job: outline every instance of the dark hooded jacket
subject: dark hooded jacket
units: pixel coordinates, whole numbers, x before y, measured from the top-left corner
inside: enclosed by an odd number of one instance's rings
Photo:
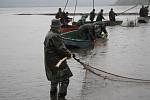
[[[109,12],[109,17],[110,21],[116,21],[115,17],[118,15],[112,10]]]
[[[94,25],[92,24],[85,24],[81,26],[78,28],[78,31],[80,36],[78,37],[81,37],[86,40],[91,40],[91,41],[95,40],[95,36]]]
[[[103,17],[103,12],[99,12],[97,17],[96,21],[103,21],[101,20],[106,18]]]
[[[67,64],[66,60],[61,64],[59,68],[56,67],[56,65],[62,58],[66,57],[70,57],[71,55],[71,54],[67,48],[65,46],[59,34],[51,31],[49,31],[45,38],[44,45],[44,53],[45,67],[46,75],[48,80],[51,81],[60,80],[60,81],[70,77],[72,76],[72,73],[68,65]]]

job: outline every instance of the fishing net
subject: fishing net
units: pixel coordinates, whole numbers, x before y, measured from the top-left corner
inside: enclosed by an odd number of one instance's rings
[[[75,60],[81,64],[84,68],[85,69],[94,74],[98,76],[103,78],[104,79],[110,80],[113,81],[128,82],[143,83],[150,83],[150,80],[140,79],[127,77],[115,74],[111,73],[108,72],[97,68],[93,67],[88,64],[85,63],[74,57]]]

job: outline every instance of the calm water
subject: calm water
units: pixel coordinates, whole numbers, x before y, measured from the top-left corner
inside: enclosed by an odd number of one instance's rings
[[[50,21],[54,16],[31,15],[25,16],[20,16],[15,14],[24,13],[45,13],[56,12],[58,8],[0,8],[0,47],[0,99],[3,100],[49,100],[49,87],[50,83],[46,79],[44,66],[43,55],[43,41],[46,34],[50,27]],[[150,55],[150,23],[146,24],[139,24],[138,27],[121,27],[123,26],[107,27],[107,29],[109,34],[108,41],[102,43],[100,42],[97,43],[94,49],[77,51],[81,53],[76,53],[77,57],[97,68],[100,68],[109,72],[125,76],[137,78],[149,79],[150,73],[150,61],[149,63]],[[68,93],[67,98],[70,100],[135,100],[149,100],[150,96],[150,84],[129,83],[111,82],[113,81],[104,80],[90,73],[83,70],[82,66],[73,59],[69,59],[68,63],[74,75],[71,79],[71,82],[68,89]],[[137,16],[117,16],[117,19],[122,19],[125,23],[128,18],[129,19],[135,20]],[[129,8],[128,6],[123,7],[119,6],[114,8],[116,12],[122,12]],[[76,12],[88,12],[93,8],[79,7]],[[100,8],[104,8],[107,13],[111,7],[97,7],[96,9],[97,13],[100,9]],[[138,7],[128,12],[138,12]],[[67,8],[67,11],[71,12],[75,8]],[[75,20],[76,20],[80,17],[76,15]],[[105,16],[107,18],[109,17]]]

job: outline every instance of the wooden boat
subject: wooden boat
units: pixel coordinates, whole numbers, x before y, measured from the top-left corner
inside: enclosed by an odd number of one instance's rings
[[[103,24],[104,22],[106,26],[110,26],[121,25],[123,21],[103,21]],[[93,22],[89,21],[84,22],[87,23],[93,23],[97,21],[95,21]]]
[[[90,41],[92,40],[86,40],[82,38],[79,38],[79,37],[78,33],[79,35],[78,30],[73,30],[75,31],[68,32],[61,34],[62,39],[64,42],[66,46],[66,47],[71,48],[88,48],[94,46],[94,44]]]
[[[139,17],[137,18],[139,23],[148,23],[149,21],[149,17]]]
[[[69,32],[75,30],[79,28],[79,26],[75,25],[69,25],[65,26],[62,26],[60,32],[61,30],[61,33]]]

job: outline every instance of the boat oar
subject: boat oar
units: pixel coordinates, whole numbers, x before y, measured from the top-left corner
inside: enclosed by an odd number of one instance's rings
[[[68,57],[65,57],[59,61],[56,65],[56,66],[58,69],[62,62],[64,62],[67,58]]]

